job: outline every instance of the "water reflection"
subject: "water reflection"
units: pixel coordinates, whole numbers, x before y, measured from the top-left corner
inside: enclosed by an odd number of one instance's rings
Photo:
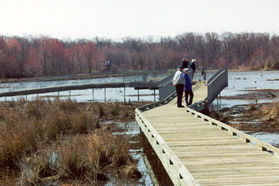
[[[138,182],[136,183],[132,183],[132,185],[153,185],[151,178],[145,163],[142,142],[141,144],[140,128],[136,121],[134,120],[135,121],[126,122],[122,122],[106,121],[99,124],[104,125],[112,125],[112,123],[115,127],[113,134],[115,135],[119,135],[129,137],[129,142],[131,145],[131,147],[129,151],[133,159],[137,160],[137,167],[140,172],[141,172],[142,176]],[[108,186],[117,185],[119,181],[120,180],[112,179],[107,183],[104,185]],[[120,185],[130,185],[129,181],[127,180],[122,180]],[[127,182],[129,183],[124,183]]]
[[[23,98],[29,100],[33,100],[38,98],[41,99],[48,99],[53,100],[57,98],[58,97],[63,100],[69,99],[69,98],[78,102],[92,102],[90,101],[99,102],[124,102],[153,101],[158,101],[159,99],[159,91],[155,89],[155,100],[154,97],[154,90],[145,89],[139,90],[135,90],[134,88],[130,87],[125,87],[125,90],[122,86],[121,88],[110,88],[102,89],[104,88],[99,88],[80,90],[76,90],[56,92],[37,94],[32,94],[25,96],[0,97],[0,101],[15,101]]]

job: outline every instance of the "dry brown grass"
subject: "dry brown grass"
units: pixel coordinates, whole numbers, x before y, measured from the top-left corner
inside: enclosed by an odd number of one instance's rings
[[[256,99],[250,99],[250,101],[248,105],[248,109],[249,111],[253,111],[257,110],[258,105],[257,107],[258,100]]]
[[[269,121],[273,122],[271,121],[278,122],[279,120],[279,102],[275,102],[270,104],[264,105],[261,107],[259,109],[257,113],[264,115],[263,120],[265,121]]]
[[[256,102],[250,102],[250,104],[248,106],[248,112],[247,114],[251,115],[251,114],[255,116],[255,118],[259,118],[260,119],[264,122],[267,123],[276,124],[279,120],[279,103],[277,100],[276,102],[263,104],[259,104]]]
[[[22,178],[25,184],[40,184],[50,180],[53,182],[59,180],[60,182],[72,180],[94,184],[95,184],[99,181],[106,181],[108,178],[104,175],[109,171],[114,171],[115,174],[120,174],[123,176],[129,177],[132,179],[138,179],[140,174],[137,170],[135,163],[130,157],[128,153],[128,142],[121,137],[112,135],[110,132],[99,129],[94,133],[87,136],[76,136],[71,140],[57,147],[53,150],[41,151],[35,154],[31,158],[27,158],[22,164],[23,169]]]
[[[0,103],[0,185],[12,177],[18,177],[27,184],[47,183],[51,181],[59,180],[60,181],[72,179],[80,180],[83,182],[93,183],[104,176],[102,175],[109,169],[114,170],[118,173],[120,169],[134,166],[133,162],[128,154],[128,145],[127,140],[121,139],[102,129],[95,131],[92,135],[88,135],[96,129],[99,120],[127,120],[133,118],[134,112],[134,107],[126,105],[108,103],[108,104],[93,103],[89,104],[79,103],[68,100],[64,101],[58,100],[52,101],[44,101],[36,100],[32,102],[26,102],[22,99],[17,102]],[[58,158],[55,163],[50,162],[50,155],[56,153]],[[65,142],[65,139],[72,139]],[[50,147],[52,150],[46,149]]]

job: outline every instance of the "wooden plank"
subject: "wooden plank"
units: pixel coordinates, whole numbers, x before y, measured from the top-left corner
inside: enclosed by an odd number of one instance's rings
[[[144,112],[143,116],[149,123],[152,129],[147,129],[151,132],[150,138],[159,139],[157,146],[163,141],[164,145],[185,167],[194,180],[196,184],[207,185],[278,185],[279,181],[279,161],[277,157],[278,149],[272,146],[250,136],[229,126],[193,110],[188,108],[182,109],[176,107],[176,99],[169,103]],[[201,88],[195,91],[196,101],[204,99],[205,86],[201,86]],[[170,174],[174,173],[169,170]]]
[[[162,163],[174,184],[177,185],[192,185],[199,186],[199,185],[188,170],[180,161],[177,157],[169,148],[165,143],[163,139],[157,133],[150,124],[148,120],[142,115],[140,111],[136,109],[136,119],[150,143],[157,155],[160,159]]]
[[[170,133],[174,132],[185,133],[185,134],[190,133],[193,131],[207,131],[209,130],[216,131],[216,128],[215,127],[199,124],[197,125],[184,125],[180,126],[177,128],[171,127],[173,126],[161,127],[154,127],[159,133],[164,132]]]

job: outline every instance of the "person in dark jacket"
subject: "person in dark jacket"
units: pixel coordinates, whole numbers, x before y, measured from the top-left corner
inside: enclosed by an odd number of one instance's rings
[[[184,68],[182,69],[188,68],[189,64],[189,60],[185,58],[182,59],[182,64],[180,65]]]
[[[192,59],[189,65],[189,75],[191,79],[192,80],[193,80],[195,71],[196,71],[196,64],[195,66],[196,59]]]
[[[191,105],[193,100],[193,95],[194,97],[192,89],[192,83],[190,78],[188,74],[188,68],[186,68],[182,71],[184,71],[185,85],[184,84],[185,99],[186,105]]]

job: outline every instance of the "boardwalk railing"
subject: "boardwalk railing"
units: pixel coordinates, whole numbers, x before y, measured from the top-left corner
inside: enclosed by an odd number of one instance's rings
[[[210,103],[214,100],[223,89],[228,86],[228,72],[227,68],[224,68],[222,69],[216,73],[207,81],[208,93],[207,101]]]
[[[163,100],[169,96],[169,95],[177,93],[176,92],[175,88],[172,83],[173,75],[171,75],[166,78],[158,82],[159,92],[159,100]],[[189,72],[189,76],[191,77],[191,72]],[[206,71],[203,73],[206,74]]]
[[[18,96],[21,95],[37,94],[53,92],[58,92],[72,90],[81,90],[85,89],[102,88],[111,88],[128,87],[132,87],[136,88],[139,87],[143,89],[158,89],[158,86],[156,82],[125,82],[121,83],[93,83],[77,85],[73,85],[59,86],[51,87],[37,88],[22,90],[16,90],[4,92],[0,92],[0,97]]]
[[[159,100],[163,100],[169,96],[169,95],[174,94],[176,90],[175,89],[172,83],[172,81],[173,75],[172,75],[170,76],[169,76],[163,80],[158,83],[159,91]]]
[[[189,108],[191,108],[195,110],[200,111],[204,110],[204,109],[209,107],[209,106],[215,99],[218,95],[224,88],[228,86],[228,72],[227,68],[223,68],[213,75],[207,82],[207,93],[208,95],[206,99],[195,103],[189,106]]]
[[[199,185],[199,184],[187,167],[187,165],[183,164],[174,152],[170,148],[165,141],[154,128],[144,115],[144,111],[163,105],[167,103],[176,96],[173,94],[166,98],[166,99],[152,104],[146,105],[135,110],[136,120],[140,126],[143,132],[149,141],[154,150],[161,161],[174,185]],[[264,151],[278,158],[279,158],[279,149],[271,145],[265,143],[247,134],[229,126],[219,121],[209,117],[191,108],[186,107],[186,112],[193,117],[200,119],[204,123],[216,127],[216,130],[220,130],[226,132],[230,135],[240,139],[242,141],[257,148],[262,151]],[[220,71],[208,81],[208,96],[203,102],[197,103],[196,108],[204,107],[207,103],[213,99],[219,93],[215,90],[220,90],[223,85],[223,87],[227,86],[227,69],[223,69]],[[219,84],[214,82],[214,81],[219,82]],[[223,82],[220,80],[223,78]]]
[[[170,91],[170,94],[164,99],[160,101],[150,104],[145,105],[136,109],[135,112],[135,117],[137,122],[140,126],[143,132],[154,150],[159,158],[160,158],[161,162],[165,168],[174,185],[182,185],[199,186],[199,185],[195,180],[191,173],[189,171],[183,164],[176,155],[172,152],[163,139],[152,126],[149,122],[145,117],[142,112],[146,111],[151,109],[168,103],[176,97],[176,95],[175,91]],[[170,82],[166,80],[166,84],[170,84]],[[171,82],[171,86],[173,87],[172,84]],[[194,87],[197,88],[199,87]]]
[[[137,121],[146,137],[159,158],[160,158],[161,162],[165,168],[174,185],[184,185],[199,186],[199,185],[188,170],[178,158],[170,149],[167,145],[163,139],[152,126],[149,122],[144,116],[141,111],[142,110],[150,109],[150,107],[148,106],[144,106],[139,109],[135,109],[136,121]]]
[[[194,110],[190,108],[186,108],[186,112],[190,113],[191,115],[201,119],[201,120],[206,122],[210,125],[216,126],[218,128],[223,131],[225,131],[231,135],[239,138],[243,141],[247,143],[249,143],[253,145],[259,149],[263,151],[269,152],[271,154],[279,158],[279,149],[273,146],[263,142],[258,139],[251,136],[232,127],[224,123],[214,119],[201,113]]]
[[[172,181],[175,185],[183,185],[200,186],[189,171],[179,159],[167,145],[164,140],[157,132],[145,117],[142,112],[168,103],[177,96],[174,88],[172,84],[172,76],[169,76],[165,81],[160,83],[159,89],[160,101],[140,107],[135,110],[136,121],[140,126],[143,132],[149,141],[152,147],[156,153]],[[210,100],[214,97],[214,92],[216,95],[216,91],[212,91],[213,87],[218,85],[213,82],[216,81],[220,81],[220,83],[222,78],[226,77],[227,69],[223,69],[215,74],[207,83],[209,91],[211,91]],[[195,107],[200,108],[204,108],[204,107],[208,101],[207,99],[195,105]],[[223,90],[220,87],[227,86],[227,82],[220,84],[218,89],[219,91]],[[197,115],[198,112],[194,111],[193,109],[187,108],[187,112],[191,112]],[[198,89],[199,87],[197,86],[193,89]],[[216,123],[215,121],[211,123]],[[227,81],[227,78],[224,80]]]
[[[137,121],[146,137],[149,141],[156,154],[160,158],[161,162],[165,168],[174,185],[181,185],[198,186],[199,184],[194,178],[190,172],[168,146],[164,140],[153,127],[151,123],[147,120],[142,112],[143,111],[165,104],[165,102],[161,101],[154,104],[144,106],[139,108],[135,110],[136,121]],[[190,108],[186,107],[186,112],[190,113],[194,117],[199,118],[206,123],[210,125],[214,126],[220,130],[224,131],[231,135],[239,138],[240,140],[250,144],[261,150],[269,153],[273,155],[279,159],[279,149],[271,145],[265,143],[247,134],[229,126],[229,125],[209,117],[205,115]]]

